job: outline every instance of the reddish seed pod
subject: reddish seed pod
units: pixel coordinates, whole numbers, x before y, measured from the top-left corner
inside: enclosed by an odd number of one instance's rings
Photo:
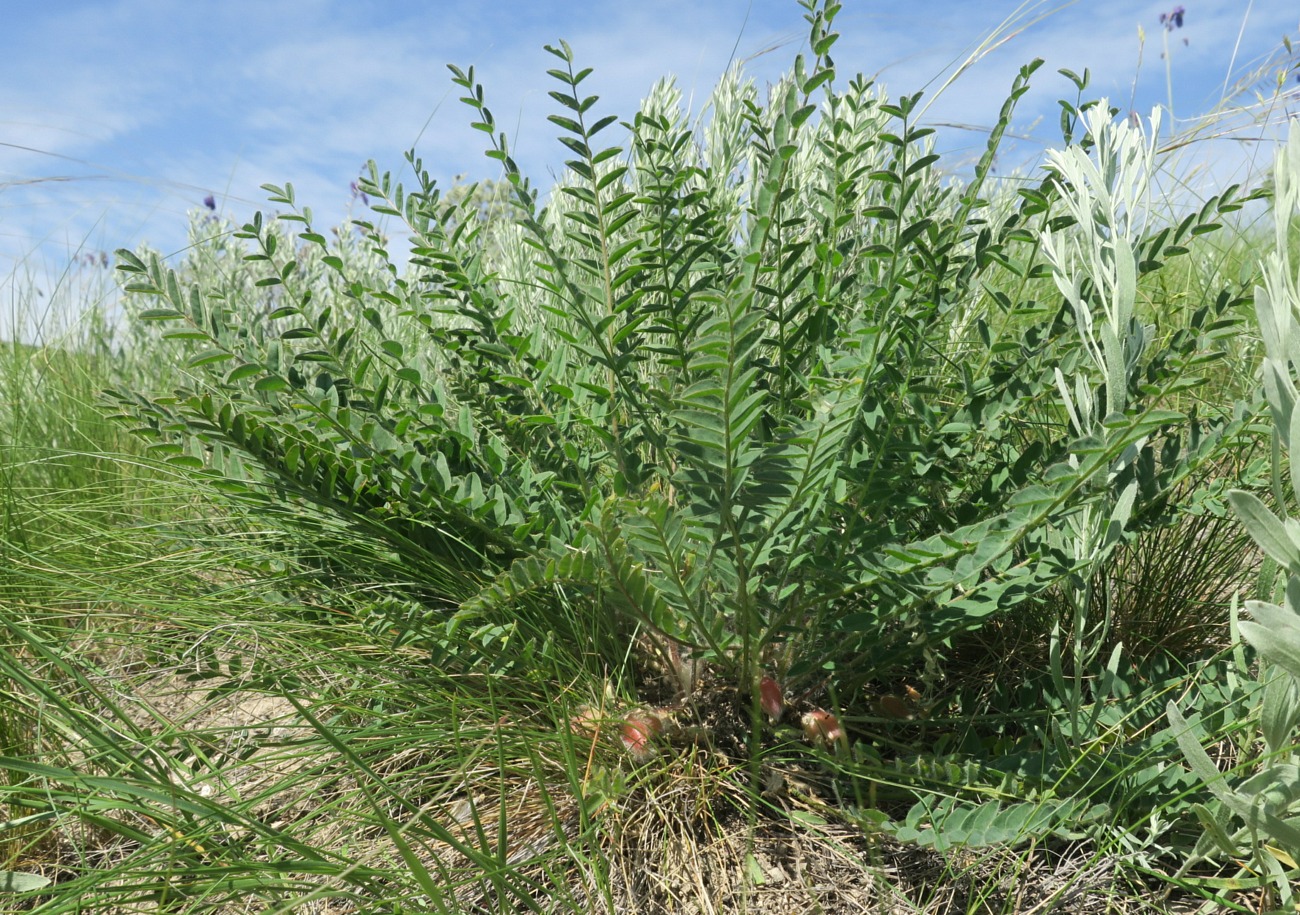
[[[782,689],[775,679],[769,676],[765,676],[760,680],[759,689],[760,703],[762,710],[768,718],[770,722],[774,722],[781,718],[785,707]]]
[[[626,718],[620,729],[620,740],[635,761],[642,762],[649,758],[654,752],[653,739],[663,733],[664,725],[661,717],[651,712],[635,712]]]
[[[820,708],[802,715],[801,722],[805,741],[819,748],[826,748],[834,744],[838,746],[843,745],[846,741],[844,732],[836,716]]]
[[[875,709],[883,717],[905,720],[913,717],[911,706],[903,699],[895,695],[888,694],[878,698],[875,703]]]

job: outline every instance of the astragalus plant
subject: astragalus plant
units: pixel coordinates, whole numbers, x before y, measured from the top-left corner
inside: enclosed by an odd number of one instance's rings
[[[452,651],[474,643],[476,654],[569,650],[600,671],[645,647],[671,667],[690,661],[756,695],[764,672],[802,691],[854,687],[913,667],[953,637],[1073,576],[1083,581],[1099,547],[1074,548],[1066,530],[1112,543],[1212,448],[1220,419],[1190,429],[1176,397],[1191,387],[1227,292],[1166,343],[1132,317],[1132,286],[1233,203],[1231,190],[1173,228],[1121,236],[1073,203],[1070,174],[1060,168],[1015,196],[989,185],[997,145],[1036,64],[1019,74],[986,151],[967,182],[942,179],[930,130],[913,123],[916,97],[891,101],[861,77],[841,85],[830,56],[835,5],[809,5],[813,54],[763,95],[737,71],[726,76],[694,130],[671,83],[659,84],[630,123],[602,114],[567,44],[554,49],[555,123],[573,157],[546,204],[518,171],[472,71],[452,70],[511,192],[511,215],[485,221],[471,193],[450,204],[413,154],[414,190],[372,167],[361,188],[412,235],[409,268],[375,282],[295,210],[279,218],[302,225],[294,245],[260,216],[239,233],[252,245],[248,266],[274,297],[254,306],[182,281],[156,259],[121,253],[132,296],[158,299],[139,318],[163,323],[185,355],[194,380],[161,398],[118,397],[142,431],[195,464],[244,507],[262,511],[324,579],[374,592],[377,629]],[[1100,264],[1075,264],[1059,239],[1103,238]],[[1077,157],[1106,148],[1107,114],[1093,109]],[[1040,300],[1046,252],[1067,299]],[[386,254],[387,239],[376,224],[356,223],[372,253]]]
[[[359,184],[377,214],[328,239],[287,187],[270,189],[279,217],[257,215],[202,267],[171,269],[155,255],[119,252],[132,310],[181,372],[170,392],[113,391],[116,410],[164,456],[212,487],[286,572],[261,613],[373,640],[359,655],[393,659],[384,674],[438,677],[437,761],[461,783],[485,777],[506,797],[505,759],[563,743],[584,831],[626,786],[627,768],[668,750],[717,750],[744,790],[699,794],[758,799],[773,783],[759,763],[803,737],[845,766],[883,687],[940,668],[951,641],[1066,589],[1082,594],[1110,546],[1163,516],[1169,493],[1213,454],[1233,417],[1183,411],[1233,297],[1227,290],[1163,335],[1115,307],[1103,274],[1059,256],[1064,238],[1087,252],[1097,239],[1126,291],[1236,205],[1231,189],[1176,225],[1134,228],[1121,245],[1078,199],[1062,167],[1015,187],[992,176],[999,144],[1037,63],[1020,71],[979,163],[964,181],[945,176],[915,96],[892,100],[863,77],[842,80],[831,58],[837,3],[806,2],[812,53],[765,91],[731,71],[693,124],[671,83],[659,84],[629,122],[604,113],[570,47],[553,47],[554,124],[571,155],[565,175],[544,199],[519,171],[472,69],[452,71],[501,175],[491,190],[442,192],[414,152],[406,185],[373,165]],[[347,708],[316,731],[348,763],[364,800],[425,828],[429,812],[380,777],[384,768],[337,734],[355,725],[365,737],[411,711],[393,696],[343,701],[350,677],[332,669],[320,705]],[[1106,151],[1113,112],[1065,106],[1064,127],[1082,163]],[[628,751],[597,779],[597,737],[608,718]],[[290,678],[264,666],[257,682],[313,714]],[[367,835],[385,838],[407,859],[402,829],[377,814]],[[480,836],[506,834],[505,800],[499,822],[472,822]],[[396,234],[410,235],[406,268],[387,249]],[[454,725],[466,707],[474,710],[476,743]]]

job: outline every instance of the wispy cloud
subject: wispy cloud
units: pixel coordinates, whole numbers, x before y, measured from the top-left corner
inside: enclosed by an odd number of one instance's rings
[[[655,0],[634,4],[454,0],[437,4],[405,0],[376,8],[327,0],[282,4],[235,0],[220,4],[177,4],[160,0],[21,5],[0,34],[0,83],[8,88],[0,145],[0,276],[35,253],[55,263],[61,247],[88,244],[114,248],[148,241],[167,252],[183,246],[186,214],[211,192],[236,218],[246,218],[264,197],[259,184],[291,181],[325,224],[342,218],[350,204],[349,185],[367,158],[400,172],[403,151],[414,144],[435,176],[492,176],[495,166],[482,155],[486,137],[468,127],[469,111],[457,101],[444,64],[473,65],[521,166],[544,186],[565,155],[545,117],[556,110],[545,71],[558,63],[541,45],[567,39],[605,111],[629,117],[654,81],[671,73],[695,112],[734,56],[761,82],[775,78],[801,48],[806,29],[799,6],[785,0]],[[1034,56],[1047,62],[1020,109],[1012,133],[1028,138],[1010,149],[1011,165],[1029,164],[1055,136],[1056,99],[1070,87],[1054,70],[1091,68],[1097,93],[1141,112],[1168,101],[1163,42],[1170,39],[1168,64],[1175,114],[1189,119],[1212,108],[1225,84],[1297,32],[1295,8],[1288,0],[1256,0],[1250,4],[1191,5],[1184,28],[1167,36],[1160,32],[1161,3],[1102,0],[1079,4],[913,0],[897,4],[846,4],[837,24],[844,36],[834,52],[841,74],[879,75],[894,95],[924,88],[931,94],[991,29],[1018,10],[1027,22],[1039,12],[1055,12],[1021,29],[952,84],[926,113],[933,120],[969,127],[945,138],[957,162],[979,150],[1018,68]]]

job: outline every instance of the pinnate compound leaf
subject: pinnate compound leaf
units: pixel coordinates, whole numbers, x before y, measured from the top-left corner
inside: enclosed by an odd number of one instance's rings
[[[462,603],[460,612],[471,615],[508,606],[530,593],[559,584],[570,584],[589,586],[596,584],[600,573],[596,562],[587,551],[573,550],[557,556],[529,556],[517,560],[486,587]]]
[[[920,801],[910,810],[903,823],[894,825],[892,830],[896,838],[941,851],[963,846],[973,848],[1001,845],[1012,847],[1053,835],[1071,838],[1082,823],[1102,815],[1105,807],[1088,809],[1088,800],[1079,798],[1054,800],[1026,801],[1004,805],[996,801],[970,803],[948,799],[935,806],[932,802]]]

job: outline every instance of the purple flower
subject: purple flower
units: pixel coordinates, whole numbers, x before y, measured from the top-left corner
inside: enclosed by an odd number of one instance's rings
[[[205,197],[203,201],[204,206],[211,211],[216,211],[216,205],[214,196],[210,194]]]
[[[1168,32],[1178,28],[1182,28],[1184,24],[1185,7],[1181,5],[1177,5],[1170,13],[1160,13],[1160,22]]]
[[[360,188],[358,182],[354,180],[351,182],[350,187],[351,194],[354,199],[360,198],[363,204],[368,206],[369,202],[368,197]]]

